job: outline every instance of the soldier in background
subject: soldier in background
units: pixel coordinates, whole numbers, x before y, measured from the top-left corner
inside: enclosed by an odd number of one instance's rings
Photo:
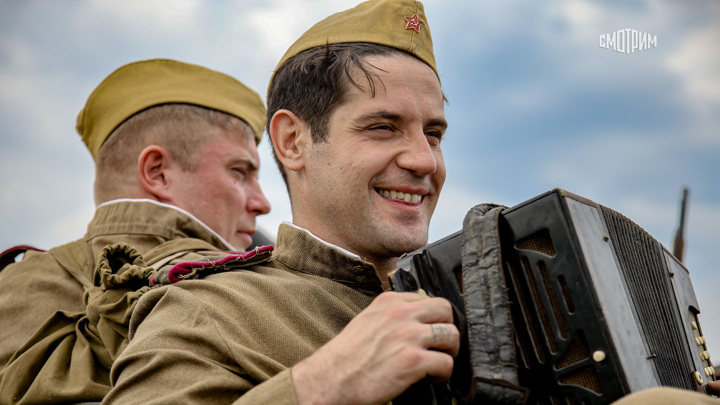
[[[258,182],[259,159],[257,149],[265,123],[265,106],[258,94],[230,76],[199,66],[172,60],[156,59],[131,63],[119,68],[102,81],[89,97],[77,120],[77,130],[94,158],[96,167],[94,190],[96,211],[83,239],[43,252],[28,251],[21,262],[11,264],[0,273],[0,365],[8,364],[0,376],[0,403],[23,401],[31,403],[99,401],[109,389],[109,366],[126,342],[121,326],[126,324],[133,306],[119,297],[113,307],[85,308],[106,287],[95,269],[105,246],[116,244],[132,247],[136,253],[156,262],[204,250],[243,250],[249,247],[256,229],[255,218],[271,210]],[[113,315],[112,329],[98,320]]]

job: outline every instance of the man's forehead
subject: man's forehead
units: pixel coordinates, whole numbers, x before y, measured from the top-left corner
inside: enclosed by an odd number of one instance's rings
[[[356,65],[350,68],[349,73],[353,83],[346,83],[346,96],[359,98],[367,95],[361,93],[367,93],[371,96],[386,95],[388,90],[385,82],[395,74],[393,81],[395,86],[406,87],[413,85],[419,78],[408,71],[413,70],[425,71],[428,79],[437,84],[438,95],[444,100],[441,84],[431,67],[422,61],[411,55],[399,52],[388,55],[370,55],[363,58],[365,71]],[[435,86],[424,88],[423,92],[430,94]],[[398,76],[404,80],[398,81]]]
[[[209,142],[204,151],[205,158],[210,159],[219,157],[218,155],[223,156],[226,161],[231,164],[244,164],[257,171],[260,165],[258,149],[252,133],[241,128],[234,128],[232,129],[221,129],[220,135],[213,141]]]
[[[413,55],[400,51],[395,51],[388,54],[372,54],[359,57],[365,62],[371,74],[381,76],[388,73],[389,65],[399,65],[412,66],[424,69],[440,83],[439,79],[432,68],[424,62]],[[357,66],[353,66],[350,71],[353,76],[365,76],[365,73],[360,70]]]

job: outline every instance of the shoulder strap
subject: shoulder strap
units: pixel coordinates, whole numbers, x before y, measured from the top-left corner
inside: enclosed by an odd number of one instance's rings
[[[81,239],[53,248],[50,251],[58,263],[79,282],[83,285],[84,289],[90,288],[92,285],[91,279],[95,264],[94,256],[89,246],[85,240]]]
[[[245,253],[235,252],[231,253],[225,252],[217,256],[208,256],[198,261],[186,261],[178,263],[174,265],[168,265],[161,268],[154,273],[150,281],[152,285],[165,284],[169,284],[177,282],[184,279],[196,279],[208,274],[244,268],[269,261],[271,258],[274,247],[270,245],[258,247],[251,251]]]
[[[192,238],[183,238],[168,241],[150,250],[142,255],[147,266],[158,269],[172,260],[186,253],[196,251],[218,251],[217,247],[200,239]]]
[[[43,251],[43,250],[27,245],[19,245],[7,249],[0,253],[0,272],[7,266],[15,262],[18,256],[25,253],[29,250],[38,251]]]
[[[95,259],[91,250],[86,241],[80,239],[50,250],[58,263],[69,273],[82,284],[85,289],[89,288],[93,286],[92,279],[95,266]],[[216,250],[218,249],[209,243],[199,239],[191,238],[182,238],[168,241],[150,250],[143,255],[143,259],[147,265],[157,270],[162,266],[168,263],[175,258],[179,257],[188,252],[206,250]]]

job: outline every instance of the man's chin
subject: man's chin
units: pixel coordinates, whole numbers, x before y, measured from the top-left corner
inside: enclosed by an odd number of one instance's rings
[[[240,251],[245,251],[250,248],[253,243],[252,236],[246,233],[238,232],[232,240],[229,241],[234,249]]]
[[[388,250],[392,252],[393,255],[398,257],[402,255],[419,249],[423,247],[427,244],[427,232],[422,234],[406,235],[399,236],[395,239],[391,241],[388,241],[387,246]]]

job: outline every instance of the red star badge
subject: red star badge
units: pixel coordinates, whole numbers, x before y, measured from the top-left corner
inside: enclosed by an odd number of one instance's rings
[[[415,32],[420,32],[420,27],[425,24],[425,23],[418,18],[417,14],[413,15],[415,16],[409,17],[405,17],[406,21],[407,19],[407,24],[406,29],[413,29],[417,31]]]

